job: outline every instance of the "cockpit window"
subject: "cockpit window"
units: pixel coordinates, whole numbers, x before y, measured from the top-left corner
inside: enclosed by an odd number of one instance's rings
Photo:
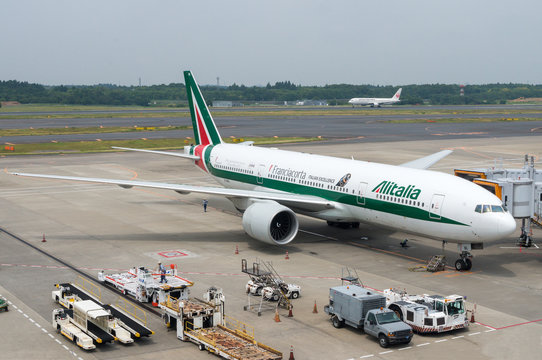
[[[482,213],[494,212],[498,213],[507,212],[506,208],[502,206],[498,205],[482,205],[480,204],[476,206],[475,211],[475,212]]]
[[[502,206],[493,205],[491,206],[492,212],[504,212]]]

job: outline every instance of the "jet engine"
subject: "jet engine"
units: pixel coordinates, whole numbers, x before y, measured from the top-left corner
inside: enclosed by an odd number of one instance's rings
[[[292,210],[274,201],[268,201],[264,200],[255,202],[246,209],[243,215],[242,221],[243,227],[247,234],[253,238],[263,242],[275,245],[283,245],[292,241],[298,232],[299,224],[295,214]]]

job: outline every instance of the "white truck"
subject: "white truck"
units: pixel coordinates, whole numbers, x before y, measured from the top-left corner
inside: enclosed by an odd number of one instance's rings
[[[249,360],[282,360],[282,353],[254,340],[253,330],[247,325],[226,317],[224,313],[225,298],[221,290],[213,287],[204,292],[203,300],[194,298],[190,299],[176,299],[170,296],[164,301],[159,303],[159,307],[164,310],[164,321],[168,327],[176,328],[177,338],[184,341],[190,341],[198,345],[199,349],[208,351],[226,359]]]
[[[445,297],[438,295],[409,295],[404,291],[392,288],[384,290],[384,295],[386,298],[386,306],[391,310],[395,312],[399,318],[409,325],[418,333],[438,333],[467,328],[469,324],[465,308],[464,297],[459,295],[450,295]]]
[[[329,300],[329,304],[324,307],[325,312],[331,316],[332,325],[336,328],[342,328],[345,324],[359,329],[363,329],[365,333],[378,339],[380,346],[385,348],[392,344],[401,343],[406,344],[410,342],[413,336],[413,332],[410,326],[406,324],[397,317],[393,311],[385,308],[385,297],[371,290],[363,287],[357,284],[351,284],[330,288]]]
[[[262,289],[262,295],[265,299],[274,301],[278,301],[280,297],[280,291],[282,291],[285,296],[290,299],[296,299],[300,296],[301,290],[300,286],[295,284],[291,284],[285,283],[279,280],[277,283],[277,287],[275,288],[267,286]]]
[[[165,273],[167,283],[160,283],[161,274],[154,273],[149,269],[142,266],[132,268],[127,272],[112,274],[106,274],[103,270],[98,273],[98,280],[117,289],[122,293],[132,296],[137,300],[141,302],[150,302],[155,306],[166,299],[168,295],[181,299],[188,298],[189,293],[189,289],[194,283],[177,275],[177,270],[175,266],[171,266]]]

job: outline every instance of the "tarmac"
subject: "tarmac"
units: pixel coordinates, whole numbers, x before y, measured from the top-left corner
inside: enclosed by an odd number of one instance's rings
[[[296,359],[398,359],[406,357],[420,359],[485,359],[538,358],[542,347],[542,230],[535,228],[533,235],[536,246],[527,249],[514,246],[519,230],[508,239],[485,244],[485,250],[475,251],[472,271],[459,273],[450,267],[439,273],[411,272],[409,268],[426,263],[432,255],[444,253],[452,266],[458,251],[451,243],[443,251],[441,242],[362,224],[359,229],[342,229],[327,226],[325,222],[299,215],[300,231],[293,243],[281,247],[271,246],[249,238],[243,231],[240,216],[226,198],[210,197],[208,211],[203,213],[201,196],[137,188],[126,190],[115,186],[15,177],[2,172],[0,176],[0,227],[94,277],[100,269],[113,272],[140,265],[155,268],[157,261],[176,264],[182,276],[194,281],[191,295],[199,298],[210,285],[222,288],[226,296],[226,314],[253,326],[257,340],[282,352],[287,360],[292,345]],[[0,358],[81,359],[144,359],[169,358],[212,359],[213,355],[198,350],[197,346],[177,340],[173,331],[168,331],[159,317],[148,313],[148,324],[157,334],[131,345],[109,344],[87,353],[56,332],[51,323],[51,312],[56,307],[51,297],[54,283],[74,281],[78,273],[0,231],[0,295],[11,302],[10,312],[0,314]],[[412,344],[381,349],[376,340],[352,328],[335,329],[322,309],[328,300],[329,287],[340,285],[341,270],[346,266],[355,269],[364,285],[379,290],[391,287],[406,289],[409,293],[456,294],[467,296],[468,310],[476,306],[475,321],[467,330],[437,335],[415,335]],[[542,153],[540,136],[503,137],[445,139],[428,137],[418,141],[332,142],[285,145],[280,148],[334,156],[398,164],[447,148],[455,149],[454,153],[435,165],[432,169],[451,173],[454,168],[491,167],[499,157],[506,167],[521,167],[523,155],[528,152],[538,159]],[[217,185],[187,160],[136,153],[109,153],[76,155],[0,157],[0,165],[10,171],[146,180],[201,185]],[[281,322],[274,322],[274,311],[264,311],[260,318],[255,312],[242,310],[247,301],[245,286],[248,277],[240,271],[243,257],[250,264],[258,259],[270,261],[287,282],[298,284],[302,287],[301,297],[293,301],[293,317],[288,319],[286,310],[280,310]],[[105,302],[113,302],[118,295],[105,287],[102,292]],[[403,248],[398,244],[407,237],[409,247]],[[312,313],[316,301],[318,314]]]

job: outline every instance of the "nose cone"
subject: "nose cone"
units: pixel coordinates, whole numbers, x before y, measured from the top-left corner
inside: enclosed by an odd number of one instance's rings
[[[505,237],[510,235],[515,232],[516,228],[516,222],[514,218],[509,214],[505,214],[508,215],[502,219],[498,224],[498,231],[500,236]]]

